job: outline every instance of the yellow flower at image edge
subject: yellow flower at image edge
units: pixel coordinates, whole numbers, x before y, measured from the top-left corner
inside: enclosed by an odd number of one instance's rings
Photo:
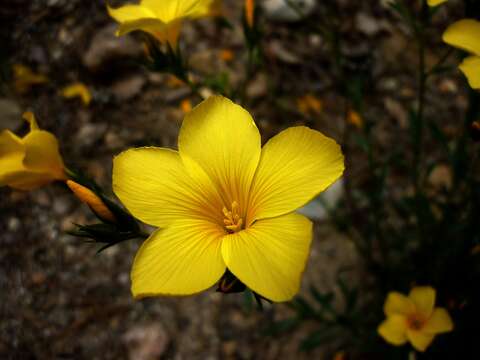
[[[286,129],[262,146],[259,132],[251,116],[245,109],[220,96],[213,96],[201,103],[186,115],[180,131],[177,151],[164,148],[146,147],[125,151],[114,159],[113,176],[113,191],[133,215],[144,222],[159,228],[142,245],[135,258],[131,274],[133,295],[137,298],[159,295],[187,295],[197,293],[211,287],[220,279],[227,269],[252,290],[268,299],[275,301],[287,301],[297,293],[306,263],[312,236],[312,224],[307,218],[294,212],[332,184],[344,171],[344,161],[340,147],[331,139],[312,129],[300,126]]]
[[[140,30],[149,33],[162,43],[169,43],[172,48],[176,47],[182,20],[188,18],[196,18],[208,16],[214,16],[220,13],[221,0],[143,0],[137,5],[126,5],[116,9],[107,7],[109,13],[120,25],[116,35],[120,36],[133,31]]]
[[[48,132],[39,129],[34,116],[31,112],[24,113],[24,119],[30,123],[30,131],[25,137],[21,138],[16,135],[9,130],[5,130],[0,133],[0,186],[9,186],[16,189],[25,190],[30,190],[41,186],[55,180],[61,180],[66,179],[63,162],[58,150],[58,142],[54,135]]]
[[[467,78],[471,87],[474,89],[480,89],[480,21],[469,19],[464,19],[454,23],[447,28],[443,35],[443,41],[450,45],[461,49],[473,54],[474,55],[466,57],[460,65],[459,68]]]
[[[378,328],[378,333],[388,342],[397,346],[402,345],[409,341],[415,349],[422,352],[426,350],[433,340],[435,336],[442,333],[453,331],[453,323],[446,309],[442,308],[434,308],[435,304],[436,290],[430,287],[415,287],[410,292],[408,297],[395,291],[388,294],[384,307],[384,312],[387,318]]]
[[[437,6],[448,1],[449,0],[427,0],[427,4],[431,7]]]

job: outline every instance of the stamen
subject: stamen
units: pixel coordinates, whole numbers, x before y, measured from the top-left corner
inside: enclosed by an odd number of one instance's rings
[[[236,232],[242,229],[243,221],[244,220],[240,217],[239,210],[239,206],[238,202],[234,201],[231,206],[231,211],[230,211],[225,207],[223,207],[222,211],[225,217],[224,220],[224,224],[226,229],[230,232]]]

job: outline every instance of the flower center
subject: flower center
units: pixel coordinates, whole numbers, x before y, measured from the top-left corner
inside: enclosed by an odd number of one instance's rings
[[[239,214],[239,206],[237,202],[235,201],[234,200],[231,206],[231,210],[229,210],[225,207],[223,207],[223,213],[225,217],[224,220],[225,228],[231,233],[233,233],[241,230],[242,229],[243,221]]]
[[[425,323],[425,320],[420,316],[416,314],[412,315],[408,318],[408,327],[413,330],[418,330],[422,329]]]

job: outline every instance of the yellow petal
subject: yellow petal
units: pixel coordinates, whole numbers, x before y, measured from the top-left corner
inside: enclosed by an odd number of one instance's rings
[[[434,334],[443,333],[452,331],[454,327],[453,322],[449,314],[446,309],[442,308],[435,308],[431,316],[427,321],[427,322],[422,330],[427,333]]]
[[[437,6],[449,0],[427,0],[428,5],[431,7]]]
[[[79,97],[82,101],[85,106],[87,106],[90,104],[92,97],[91,93],[85,84],[81,83],[82,82],[77,82],[63,88],[61,92],[62,96],[66,98],[72,98]]]
[[[30,131],[39,130],[38,124],[37,124],[35,116],[32,112],[28,111],[23,113],[22,118],[29,123],[30,127]]]
[[[217,0],[142,0],[141,5],[155,13],[158,18],[165,22],[169,22],[175,19],[188,17],[192,18],[217,15],[220,11],[221,1]]]
[[[201,220],[182,220],[165,229],[156,231],[144,242],[136,255],[131,273],[132,287],[132,292],[135,298],[160,295],[188,295],[200,292],[214,285],[220,278],[226,270],[221,254],[221,239],[224,233],[220,227]]]
[[[412,302],[409,298],[402,294],[397,292],[390,292],[388,295],[384,305],[384,312],[387,316],[394,315],[407,315],[412,314],[415,310],[414,304]]]
[[[120,23],[135,21],[140,19],[151,18],[155,18],[156,14],[146,7],[139,5],[126,5],[115,9],[107,5],[107,9],[110,16]]]
[[[20,171],[24,169],[23,164],[23,160],[25,156],[25,147],[20,139],[15,134],[8,130],[5,130],[0,133],[0,186],[8,185],[6,181],[6,177],[13,172]]]
[[[195,107],[191,112],[186,115],[181,128],[179,138],[179,153],[188,167],[186,159],[191,159],[199,165],[208,175],[218,190],[228,209],[235,200],[238,204],[242,218],[245,214],[248,195],[252,181],[260,156],[260,134],[250,114],[240,106],[221,96],[212,96]]]
[[[414,304],[417,312],[418,312],[426,319],[430,317],[434,308],[435,303],[436,291],[432,287],[424,286],[418,286],[420,287],[415,287],[411,290],[409,294],[409,298]]]
[[[128,150],[115,157],[113,165],[113,189],[116,195],[133,215],[144,222],[159,227],[166,227],[175,220],[186,218],[214,219],[218,222],[223,222],[222,204],[212,185],[207,183],[206,176],[202,178],[198,176],[193,178],[188,174],[177,152],[168,149],[151,147],[153,148],[141,148]],[[197,169],[197,175],[201,170]]]
[[[377,330],[380,336],[386,340],[389,343],[397,346],[405,344],[407,340],[406,332],[407,328],[407,323],[406,318],[401,315],[392,315],[387,317],[387,319],[381,323]]]
[[[182,23],[181,19],[177,19],[167,24],[163,27],[151,32],[155,36],[159,42],[164,43],[169,43],[172,49],[176,49],[181,28]]]
[[[63,161],[60,155],[58,142],[54,135],[46,131],[40,130],[33,131],[23,138],[23,142],[25,146],[25,156],[23,163],[26,169],[31,171],[49,173],[52,180],[57,179],[65,179],[64,166]]]
[[[7,185],[14,188],[22,190],[30,190],[48,183],[54,180],[65,179],[64,167],[62,159],[59,153],[57,139],[50,133],[45,131],[39,130],[33,114],[27,111],[24,115],[24,119],[30,123],[31,132],[22,139],[11,132],[7,130],[0,133],[0,186]]]
[[[480,56],[471,56],[464,59],[462,63],[460,64],[459,68],[464,74],[467,78],[470,86],[474,89],[480,89]]]
[[[475,20],[471,19],[464,19],[454,23],[447,28],[443,35],[443,41],[455,47],[462,49],[480,56],[480,21]]]
[[[20,190],[27,191],[35,189],[42,186],[46,185],[56,179],[50,173],[38,172],[33,172],[29,170],[21,170],[7,173],[0,177],[0,186],[6,185],[12,188]]]
[[[32,85],[40,84],[48,82],[48,78],[41,74],[37,74],[32,71],[29,67],[19,64],[13,64],[14,81],[14,85],[17,92],[21,93],[25,93],[30,89]]]
[[[335,141],[323,135],[319,132],[306,127],[292,127],[283,131],[268,141],[262,150],[260,162],[252,186],[247,224],[256,219],[278,216],[295,210],[305,204],[329,186],[342,175],[344,168],[344,159],[340,148]]]
[[[434,339],[434,335],[430,334],[420,331],[409,329],[407,329],[407,335],[408,339],[412,345],[417,351],[424,352],[428,347]]]
[[[266,298],[277,302],[290,300],[299,290],[301,279],[306,263],[312,236],[312,223],[304,216],[294,213],[270,219],[259,220],[246,230],[224,236],[222,247],[222,255],[228,269],[238,278],[251,289]]]

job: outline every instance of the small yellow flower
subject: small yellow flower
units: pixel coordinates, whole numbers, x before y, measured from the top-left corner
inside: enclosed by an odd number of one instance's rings
[[[427,0],[427,2],[430,7],[434,7],[439,5],[448,1],[449,0]]]
[[[80,82],[76,82],[76,83],[71,84],[62,89],[61,93],[63,97],[70,99],[70,98],[74,98],[79,97],[84,105],[87,106],[89,105],[92,99],[92,97],[91,93],[85,84],[84,84]]]
[[[474,55],[466,57],[460,65],[459,68],[467,78],[471,87],[474,89],[480,89],[480,21],[469,19],[464,19],[454,23],[447,28],[443,35],[443,41],[450,45],[464,50]]]
[[[34,73],[29,67],[19,64],[14,64],[13,69],[14,85],[15,89],[19,94],[23,94],[29,91],[32,86],[40,84],[47,83],[49,79],[45,75]]]
[[[321,100],[310,94],[308,94],[304,96],[297,99],[297,107],[300,112],[306,115],[310,115],[319,114],[322,112],[323,108],[323,104]]]
[[[41,186],[55,180],[62,180],[66,178],[62,159],[59,153],[57,140],[53,134],[39,129],[34,116],[31,112],[26,112],[23,116],[25,120],[29,122],[30,126],[30,131],[25,137],[21,138],[8,130],[0,131],[0,186],[9,186],[16,189],[25,190],[30,190]]]
[[[176,48],[182,20],[188,18],[196,18],[208,16],[214,16],[220,13],[221,0],[141,0],[140,4],[136,5],[126,5],[116,9],[107,6],[108,12],[120,25],[116,36],[120,36],[133,31],[139,30],[152,34],[160,43],[169,43],[172,48]]]
[[[91,190],[84,186],[79,184],[72,180],[67,180],[66,184],[79,200],[88,205],[90,208],[99,218],[108,222],[115,222],[116,220],[113,214],[105,204],[102,199]]]
[[[339,146],[331,139],[314,130],[303,126],[288,128],[268,141],[262,149],[260,134],[250,114],[243,108],[220,96],[212,96],[198,105],[186,115],[179,134],[178,151],[153,147],[130,149],[115,157],[113,168],[113,188],[116,195],[134,216],[144,222],[159,228],[143,244],[136,255],[131,274],[133,295],[137,298],[162,295],[190,295],[204,290],[217,283],[227,269],[252,290],[273,301],[287,301],[297,293],[306,263],[312,236],[312,224],[307,218],[294,212],[341,177],[344,167],[344,159]]]
[[[408,297],[396,292],[390,292],[384,306],[384,312],[387,318],[378,328],[378,333],[388,342],[399,347],[409,341],[415,349],[422,352],[426,350],[433,340],[436,335],[443,333],[449,332],[453,330],[453,323],[446,309],[434,307],[435,303],[436,291],[431,287],[415,287],[410,292]]]
[[[347,122],[352,125],[358,128],[359,129],[363,128],[363,120],[359,113],[353,110],[349,110],[347,114]]]
[[[253,28],[254,24],[254,19],[255,1],[253,0],[245,0],[245,16],[247,24],[250,28]]]

